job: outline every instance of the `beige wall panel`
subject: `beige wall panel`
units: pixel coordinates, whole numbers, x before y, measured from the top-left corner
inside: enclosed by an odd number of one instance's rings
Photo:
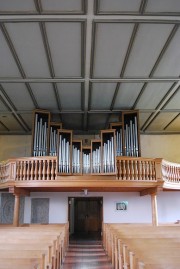
[[[180,144],[180,135],[141,135],[140,140],[141,138],[141,153],[142,157],[146,157],[163,158],[169,161],[176,162],[180,162],[179,146]],[[24,136],[20,136],[0,136],[0,161],[16,157],[29,157],[31,150],[31,135]],[[88,138],[87,143],[92,139],[99,137],[97,136],[82,136],[74,136],[75,139],[83,139]]]
[[[179,151],[180,139],[180,135],[141,135],[140,139],[141,141],[141,153],[142,157],[144,157],[163,158],[169,161],[176,162],[180,163],[180,155]]]
[[[6,136],[0,136],[0,161],[10,159],[8,158],[23,157],[29,157],[31,154],[31,135],[23,136],[25,135],[19,135],[11,136],[13,135],[8,136],[8,135]]]

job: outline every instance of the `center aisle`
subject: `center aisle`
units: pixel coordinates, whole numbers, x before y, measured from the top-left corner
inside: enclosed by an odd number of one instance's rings
[[[86,240],[88,241],[71,241],[67,252],[65,258],[62,268],[63,269],[111,269],[113,268],[102,246],[102,242],[100,241],[90,241]]]

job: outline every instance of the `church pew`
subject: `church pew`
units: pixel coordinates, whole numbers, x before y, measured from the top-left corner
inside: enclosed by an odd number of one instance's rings
[[[68,247],[64,245],[68,243],[64,241],[68,241],[65,238],[68,237],[68,225],[53,225],[50,228],[49,225],[46,225],[46,227],[44,227],[44,224],[42,228],[41,225],[38,225],[38,227],[15,227],[15,228],[13,228],[8,226],[5,229],[2,229],[0,230],[0,246],[4,246],[4,249],[3,249],[0,247],[0,261],[2,259],[3,262],[5,267],[2,267],[3,269],[5,269],[5,268],[12,268],[12,263],[8,266],[8,260],[7,257],[11,257],[11,259],[16,260],[17,268],[19,263],[19,268],[21,268],[21,264],[26,264],[27,266],[25,267],[22,266],[23,269],[28,267],[29,266],[34,269],[34,267],[32,267],[31,261],[35,259],[36,262],[36,265],[35,266],[39,269],[40,268],[42,267],[44,269],[44,268],[51,268],[52,267],[53,269],[59,268],[61,263],[62,264],[62,260],[65,254],[65,247]],[[18,256],[18,254],[23,253],[23,254]],[[39,263],[39,267],[36,266]],[[37,253],[39,256],[37,257]],[[44,257],[42,261],[42,257]],[[25,255],[25,257],[22,256]],[[5,263],[6,263],[6,266],[5,266]]]
[[[106,250],[108,254],[111,259],[115,269],[120,268],[128,268],[133,269],[140,268],[159,268],[165,268],[174,269],[180,268],[180,257],[179,259],[180,241],[179,228],[175,227],[153,227],[141,225],[134,225],[108,224],[103,227],[103,243]],[[169,264],[169,267],[166,267],[166,264]]]

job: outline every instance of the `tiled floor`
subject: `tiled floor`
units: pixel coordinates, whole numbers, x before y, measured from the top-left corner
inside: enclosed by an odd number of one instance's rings
[[[70,241],[69,249],[68,249],[63,265],[62,269],[112,269],[112,267],[104,250],[102,246],[102,242],[100,241],[91,241],[89,240],[77,241],[73,240],[75,241]]]

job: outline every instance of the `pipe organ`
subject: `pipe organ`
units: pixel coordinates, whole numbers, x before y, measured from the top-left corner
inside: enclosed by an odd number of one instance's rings
[[[50,112],[45,110],[34,110],[34,118],[32,132],[32,156],[57,156],[57,170],[59,175],[65,175],[76,174],[80,175],[85,174],[116,174],[116,156],[132,156],[139,157],[140,155],[139,122],[138,111],[122,111],[119,122],[110,123],[110,129],[100,131],[100,139],[92,139],[90,146],[83,146],[82,140],[73,140],[73,131],[71,130],[62,129],[62,123],[50,122]]]

